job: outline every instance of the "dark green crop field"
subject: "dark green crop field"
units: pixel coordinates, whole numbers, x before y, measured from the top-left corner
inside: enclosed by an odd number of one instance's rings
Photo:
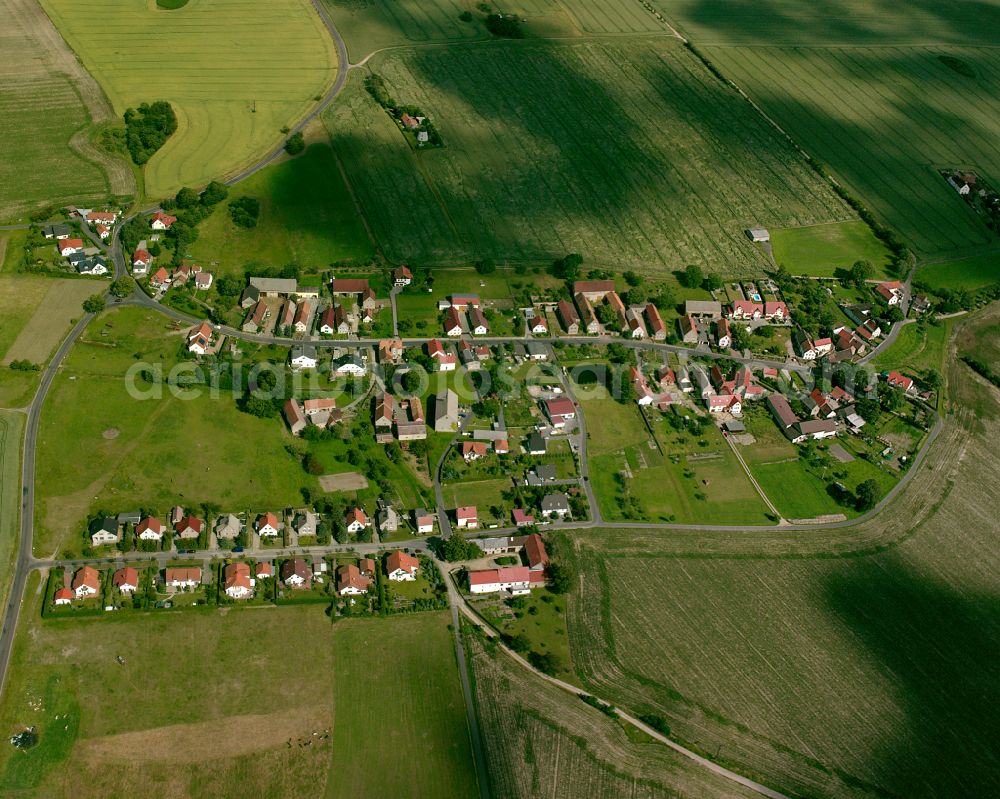
[[[781,136],[735,92],[727,88],[676,40],[664,38],[620,43],[479,45],[420,49],[374,58],[368,66],[383,77],[397,102],[417,105],[431,118],[444,139],[444,148],[421,152],[412,149],[388,115],[378,107],[354,76],[345,97],[324,116],[336,148],[376,236],[389,258],[441,263],[467,261],[483,257],[518,260],[545,259],[567,252],[581,252],[589,262],[661,273],[692,263],[728,273],[758,271],[767,264],[764,253],[747,242],[743,229],[755,223],[781,228],[849,219],[854,215]]]

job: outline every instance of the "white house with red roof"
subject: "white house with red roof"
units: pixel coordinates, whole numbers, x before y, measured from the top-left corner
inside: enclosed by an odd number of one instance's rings
[[[890,371],[886,377],[886,383],[891,386],[902,389],[905,392],[909,393],[913,391],[915,387],[914,380],[896,371]]]
[[[112,577],[112,585],[124,594],[131,594],[138,590],[139,578],[138,570],[133,567],[124,567],[115,571]]]
[[[202,271],[195,274],[194,283],[196,290],[209,290],[213,282],[213,277],[212,273]]]
[[[68,238],[57,241],[57,248],[60,255],[65,256],[84,251],[84,243],[82,239],[78,238]]]
[[[404,287],[411,284],[413,277],[411,270],[405,265],[402,265],[392,271],[393,282],[395,286]]]
[[[429,357],[436,362],[439,371],[443,372],[456,370],[457,364],[457,356],[449,351],[440,340],[434,339],[426,343],[426,350]]]
[[[446,309],[443,327],[445,334],[450,337],[456,337],[461,336],[463,329],[461,315],[459,311],[453,306]]]
[[[400,550],[395,550],[386,558],[386,573],[389,580],[396,581],[415,581],[419,570],[419,561],[414,557]]]
[[[161,541],[163,536],[163,524],[158,518],[152,517],[146,517],[139,522],[135,529],[135,533],[139,540],[148,541]]]
[[[371,521],[367,516],[363,509],[356,507],[347,512],[345,519],[346,531],[353,533],[357,533],[367,528],[371,525]]]
[[[100,587],[100,574],[96,569],[90,566],[82,566],[74,575],[72,582],[71,587],[77,599],[83,599],[95,596],[99,593]]]
[[[477,508],[474,506],[465,506],[456,508],[456,524],[459,529],[474,529],[478,527],[478,521]]]
[[[147,250],[139,248],[135,251],[133,257],[133,274],[146,274],[152,262],[152,256]]]
[[[903,284],[899,281],[885,281],[877,285],[875,290],[887,303],[890,307],[899,304],[903,298],[904,294],[904,289]]]
[[[515,525],[518,528],[530,526],[535,524],[535,518],[527,513],[522,509],[516,507],[512,512],[512,518]]]
[[[576,418],[576,409],[572,401],[567,397],[556,397],[547,400],[545,404],[546,413],[553,427],[557,429],[565,428],[567,422]]]
[[[161,212],[156,212],[151,219],[151,228],[155,230],[169,230],[172,225],[177,221],[177,217]]]
[[[469,575],[470,592],[474,594],[482,594],[506,591],[516,596],[530,593],[532,584],[540,584],[544,582],[544,574],[533,572],[526,566],[515,566],[494,569],[471,571]]]
[[[150,286],[155,289],[165,288],[165,287],[169,286],[171,280],[169,272],[164,267],[160,267],[150,278]]]
[[[236,562],[227,565],[223,571],[224,591],[231,599],[244,599],[252,596],[255,582],[251,575],[250,565],[244,562]]]
[[[257,517],[256,530],[258,534],[263,537],[276,537],[283,526],[274,512],[266,512]]]

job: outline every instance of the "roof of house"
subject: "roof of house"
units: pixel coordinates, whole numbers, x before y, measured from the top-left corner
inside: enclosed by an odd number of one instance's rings
[[[370,287],[368,279],[343,279],[333,279],[331,282],[331,289],[334,294],[360,294]]]
[[[456,508],[456,518],[460,520],[468,520],[477,519],[477,510],[475,506],[464,506]]]
[[[147,531],[151,531],[157,534],[161,534],[163,527],[162,523],[157,517],[146,517],[140,521],[135,530],[137,535]]]
[[[542,510],[569,510],[569,500],[566,494],[561,492],[544,496],[541,502],[541,506]]]
[[[363,591],[367,590],[371,584],[371,579],[361,574],[360,570],[357,565],[351,564],[346,564],[338,567],[337,571],[338,583],[338,592],[348,588],[352,588]]]
[[[190,582],[201,583],[202,571],[201,567],[193,567],[169,567],[165,569],[165,579],[167,583],[178,582]]]
[[[524,539],[523,547],[529,566],[529,567],[544,566],[548,564],[549,560],[545,546],[541,536],[536,533],[528,536]]]
[[[190,528],[199,533],[202,531],[204,522],[202,520],[192,515],[187,515],[174,525],[175,531],[180,532]]]
[[[312,574],[306,562],[302,559],[297,558],[287,560],[282,563],[281,570],[281,580],[286,581],[293,576],[297,576],[304,580],[308,580]]]
[[[419,568],[419,561],[414,557],[400,550],[395,550],[386,558],[386,571],[390,574],[397,570],[401,570],[409,572]]]
[[[243,588],[247,590],[252,589],[250,566],[244,562],[236,562],[227,565],[224,570],[224,586],[226,590],[233,588]]]
[[[112,582],[115,587],[120,587],[124,585],[138,586],[138,570],[133,567],[124,567],[115,571],[112,578]]]
[[[469,572],[470,586],[494,584],[499,583],[527,583],[531,581],[530,568],[523,566],[514,566],[497,569],[479,570]]]
[[[576,410],[572,400],[566,397],[558,397],[547,400],[546,405],[547,411],[550,417],[559,416],[571,416],[575,414]]]
[[[346,513],[346,523],[349,525],[355,522],[367,526],[368,522],[368,518],[363,509],[355,507]]]
[[[767,397],[767,401],[773,412],[786,427],[790,427],[796,423],[798,419],[785,397],[780,394],[773,393]]]
[[[158,221],[168,227],[177,221],[177,217],[161,212],[156,212],[152,217],[151,222],[155,222]]]
[[[573,286],[573,291],[574,295],[582,293],[607,293],[615,290],[615,282],[612,280],[588,280],[584,281],[576,281]]]
[[[685,300],[685,315],[689,316],[693,315],[720,316],[722,312],[721,302],[712,300],[689,300]]]
[[[461,329],[462,326],[460,313],[453,305],[446,310],[445,315],[444,328],[447,332],[457,328]]]
[[[98,591],[100,587],[100,578],[99,573],[94,567],[88,566],[82,566],[74,575],[71,586],[75,590],[81,587],[85,586]]]
[[[534,524],[534,517],[526,513],[523,509],[515,508],[512,512],[512,516],[514,523],[518,525],[525,524]]]

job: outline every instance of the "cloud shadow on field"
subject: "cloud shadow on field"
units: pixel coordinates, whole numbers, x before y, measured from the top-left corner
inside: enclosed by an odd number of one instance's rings
[[[823,590],[830,614],[850,629],[883,674],[897,686],[893,702],[906,713],[904,728],[882,730],[883,747],[869,754],[871,778],[894,795],[918,797],[983,797],[995,795],[1000,779],[1000,715],[996,710],[1000,703],[1000,591],[962,593],[960,589],[934,581],[907,564],[896,551],[885,555],[866,559],[830,575]],[[867,708],[854,708],[854,718],[868,718]],[[872,707],[871,718],[879,718]]]

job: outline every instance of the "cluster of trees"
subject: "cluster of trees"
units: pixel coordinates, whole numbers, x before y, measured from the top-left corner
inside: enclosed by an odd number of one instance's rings
[[[250,229],[256,227],[259,218],[260,210],[260,203],[256,198],[246,196],[235,199],[229,202],[228,206],[231,218],[234,224],[241,228]]]
[[[497,37],[504,38],[519,39],[524,38],[523,21],[520,17],[514,14],[492,13],[485,18],[485,24],[488,31],[493,35]]]
[[[300,154],[305,150],[305,143],[303,133],[300,131],[291,135],[287,140],[284,147],[286,153],[293,156]]]
[[[15,359],[10,362],[9,366],[11,370],[24,372],[39,371],[41,366],[25,359]]]
[[[550,273],[556,278],[570,282],[576,281],[579,277],[580,273],[580,268],[583,262],[583,256],[576,253],[572,253],[554,261],[550,269]]]
[[[468,541],[461,530],[454,530],[451,536],[446,539],[436,537],[428,540],[428,544],[439,558],[449,562],[477,559],[483,556],[483,551],[476,543]]]
[[[144,165],[177,129],[177,118],[171,106],[167,101],[157,101],[150,104],[144,103],[137,109],[128,108],[124,114],[125,128],[125,144],[134,163],[138,165]]]
[[[973,356],[961,356],[962,361],[976,372],[995,386],[1000,387],[1000,374],[992,368],[989,364],[982,360]]]

